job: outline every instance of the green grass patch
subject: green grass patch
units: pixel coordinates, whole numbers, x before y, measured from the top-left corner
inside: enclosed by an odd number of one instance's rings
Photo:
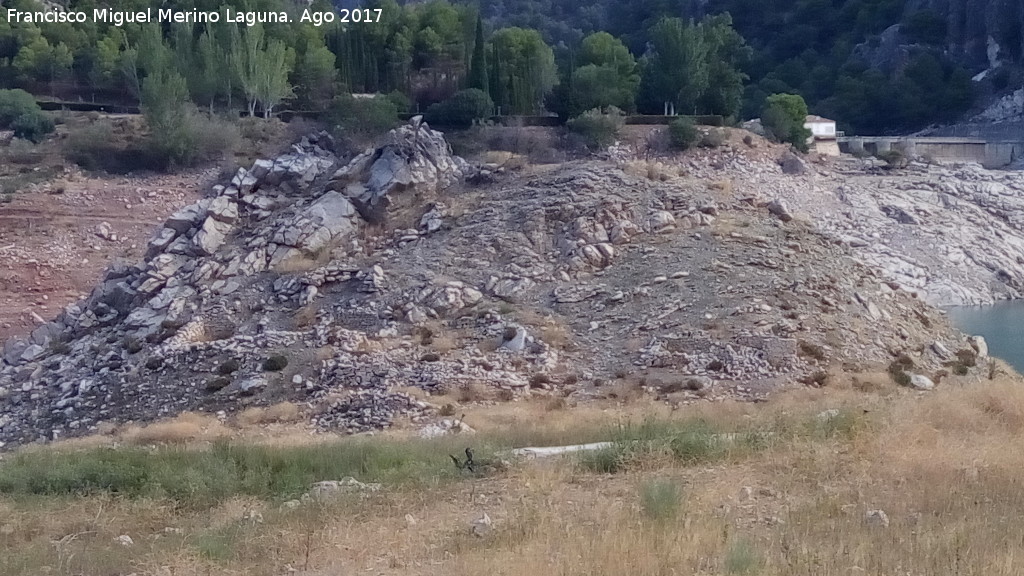
[[[138,448],[103,448],[73,451],[35,450],[16,453],[0,466],[0,493],[11,495],[84,495],[109,494],[130,497],[167,498],[191,506],[210,506],[238,494],[268,499],[295,497],[305,492],[315,482],[353,476],[361,481],[391,484],[437,483],[455,477],[457,472],[446,454],[459,451],[451,442],[410,441],[403,443],[366,440],[362,439],[295,447],[283,447],[219,443],[207,449],[190,449],[178,447]]]

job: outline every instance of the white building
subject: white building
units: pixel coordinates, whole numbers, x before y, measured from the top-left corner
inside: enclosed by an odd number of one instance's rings
[[[832,139],[837,138],[836,121],[814,115],[808,115],[805,120],[804,127],[810,130],[814,139]]]
[[[808,115],[805,120],[804,127],[810,131],[811,135],[807,142],[812,151],[831,156],[839,156],[839,151],[837,139],[836,121],[814,115]]]

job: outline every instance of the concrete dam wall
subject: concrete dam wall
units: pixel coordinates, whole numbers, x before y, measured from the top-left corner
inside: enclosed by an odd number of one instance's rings
[[[845,153],[874,155],[893,150],[899,150],[909,157],[920,157],[949,162],[976,162],[987,168],[1003,168],[1021,159],[1024,155],[1024,138],[1020,141],[992,141],[976,138],[946,137],[844,137],[839,139],[840,150]]]

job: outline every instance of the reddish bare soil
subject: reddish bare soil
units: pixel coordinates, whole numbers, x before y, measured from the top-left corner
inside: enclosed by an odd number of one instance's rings
[[[56,316],[64,306],[85,296],[101,278],[106,267],[117,258],[139,259],[157,225],[176,210],[200,197],[218,172],[216,168],[171,175],[141,177],[89,176],[74,169],[52,181],[15,194],[9,203],[0,204],[0,342],[7,338],[26,334],[39,324]],[[101,238],[96,232],[103,223],[110,225],[111,239]]]

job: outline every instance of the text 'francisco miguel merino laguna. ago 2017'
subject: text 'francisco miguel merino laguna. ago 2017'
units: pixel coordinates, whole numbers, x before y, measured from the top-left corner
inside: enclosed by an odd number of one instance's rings
[[[131,23],[167,22],[172,23],[232,23],[253,26],[259,23],[289,23],[292,17],[286,11],[240,11],[227,7],[220,11],[182,10],[149,8],[137,11],[121,11],[104,8],[93,9],[91,13],[84,11],[23,11],[11,8],[6,10],[7,22],[42,23],[68,23],[101,22],[121,26]],[[317,25],[326,22],[334,22],[336,16],[333,12],[321,13],[306,9],[298,17],[299,22],[312,22]],[[349,18],[350,21],[375,21],[372,17],[358,19]],[[340,20],[346,20],[344,13]]]

